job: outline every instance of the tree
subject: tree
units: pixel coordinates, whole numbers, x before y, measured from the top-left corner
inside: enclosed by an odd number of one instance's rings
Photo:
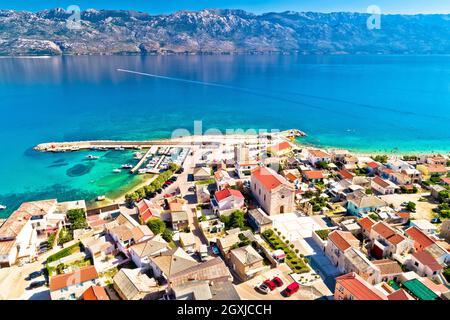
[[[438,199],[440,203],[448,202],[446,201],[449,199],[450,195],[448,190],[443,190],[438,193]]]
[[[375,161],[383,163],[383,164],[387,162],[389,158],[387,155],[377,155],[373,157],[372,157]]]
[[[317,162],[316,162],[315,166],[319,169],[328,169],[329,165],[328,166],[328,162],[324,161],[319,161]]]
[[[151,231],[155,234],[159,234],[163,233],[166,229],[166,227],[165,223],[161,220],[157,218],[151,218],[147,223],[147,224]]]
[[[416,210],[416,204],[413,202],[408,202],[406,206],[406,209],[411,212],[415,212]]]
[[[173,232],[168,229],[165,229],[162,233],[162,237],[165,241],[170,242],[172,242],[173,238]]]

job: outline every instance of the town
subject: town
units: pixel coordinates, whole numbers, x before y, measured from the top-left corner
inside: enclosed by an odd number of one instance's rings
[[[24,203],[5,220],[0,228],[0,299],[105,300],[444,300],[450,299],[450,158],[447,154],[389,155],[362,154],[339,149],[321,149],[299,144],[295,138],[304,134],[296,130],[289,130],[282,133],[233,136],[207,136],[142,145],[138,164],[129,167],[131,174],[153,173],[152,177],[145,186],[132,190],[116,203],[89,205],[86,198],[63,202],[54,199],[40,199]],[[81,143],[42,146],[39,151],[79,151]],[[125,143],[104,143],[101,147],[86,143],[81,148],[126,148]]]

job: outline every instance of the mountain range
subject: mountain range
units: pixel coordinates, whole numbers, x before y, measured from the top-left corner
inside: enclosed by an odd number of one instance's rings
[[[80,30],[68,28],[67,21],[72,15],[63,9],[58,8],[36,12],[5,10],[0,10],[0,55],[40,55],[139,54],[175,54],[179,53],[198,54],[288,53],[309,54],[450,54],[450,15],[382,15],[380,29],[369,30],[367,24],[370,14],[341,12],[333,13],[298,12],[268,13],[257,15],[240,10],[222,10],[182,11],[167,15],[152,15],[140,12],[120,10],[101,10],[89,9],[81,12]]]

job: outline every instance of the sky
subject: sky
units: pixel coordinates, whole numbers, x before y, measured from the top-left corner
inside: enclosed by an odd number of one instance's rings
[[[329,12],[343,11],[360,12],[367,12],[367,8],[372,5],[378,6],[383,14],[400,13],[404,14],[431,13],[450,13],[450,0],[0,0],[0,8],[22,10],[36,11],[56,7],[66,8],[71,5],[77,5],[83,10],[90,8],[103,9],[124,9],[141,11],[153,14],[166,14],[181,10],[195,10],[217,8],[242,9],[254,13],[292,11],[306,11]]]

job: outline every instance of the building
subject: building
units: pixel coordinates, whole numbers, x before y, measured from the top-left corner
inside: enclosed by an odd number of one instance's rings
[[[238,275],[241,280],[245,281],[252,278],[257,274],[270,268],[264,265],[264,259],[259,254],[251,245],[248,245],[243,247],[232,249],[230,253],[230,264],[233,270]]]
[[[47,241],[48,235],[55,233],[65,224],[67,211],[73,209],[81,209],[85,211],[86,207],[84,200],[58,203],[56,199],[37,201],[23,203],[20,207],[10,215],[6,221],[0,226],[0,268],[4,267],[8,267],[19,261],[24,262],[31,262],[37,257],[39,244]]]
[[[116,250],[114,242],[106,238],[106,236],[96,237],[90,237],[86,240],[82,240],[82,243],[85,249],[85,252],[92,258],[94,265],[103,260],[109,255],[115,254]]]
[[[361,230],[363,234],[366,238],[369,238],[372,227],[375,223],[370,217],[365,217],[358,220],[357,219],[357,223],[361,226]]]
[[[150,262],[150,258],[158,255],[169,250],[168,244],[159,234],[150,240],[133,245],[129,249],[129,253],[132,260],[138,268],[145,270],[151,268]]]
[[[196,167],[193,173],[194,181],[202,181],[211,179],[211,172],[210,168],[206,167]]]
[[[376,176],[376,177],[372,179],[371,184],[372,189],[383,195],[392,194],[394,194],[397,189],[398,191],[399,187],[398,186],[391,182],[383,179],[378,176]]]
[[[228,214],[236,210],[244,209],[245,205],[245,201],[244,203],[245,198],[239,190],[230,189],[226,187],[225,189],[215,192],[214,197],[211,201],[212,206],[216,213],[220,215],[224,214]]]
[[[447,242],[450,242],[450,220],[444,220],[441,225],[440,236],[440,237],[444,238]]]
[[[430,221],[423,219],[414,219],[410,221],[410,225],[411,227],[415,227],[417,228],[428,235],[433,235],[437,233],[437,229],[436,225],[431,223]]]
[[[316,165],[317,162],[327,162],[327,163],[331,162],[331,156],[327,153],[320,150],[312,149],[311,149],[307,151],[307,158],[310,164],[311,163],[312,165]]]
[[[217,190],[221,190],[223,189],[232,187],[236,185],[236,180],[232,178],[228,172],[228,171],[222,169],[217,171],[214,173],[215,183],[216,181]]]
[[[50,278],[49,285],[50,295],[52,300],[75,300],[82,296],[84,292],[88,287],[93,285],[97,285],[98,279],[98,274],[96,270],[95,266],[87,266],[73,272],[64,274],[57,275]]]
[[[355,216],[362,217],[363,214],[376,211],[376,209],[386,206],[386,202],[375,196],[371,195],[360,194],[355,197],[348,198],[347,211],[351,214]]]
[[[392,280],[396,282],[398,281],[399,277],[403,272],[401,266],[398,262],[388,259],[385,259],[381,260],[376,260],[372,261],[373,265],[378,269],[377,276],[374,280],[375,280],[375,283],[387,282]]]
[[[307,170],[302,172],[303,180],[304,181],[310,183],[317,183],[323,181],[324,177],[325,178],[322,171],[318,170]]]
[[[282,142],[271,146],[270,146],[267,148],[268,152],[277,157],[280,157],[285,156],[291,152],[292,150],[292,146],[289,142],[285,141]]]
[[[381,221],[374,224],[371,228],[370,232],[369,237],[371,241],[371,252],[374,257],[381,259],[387,257],[391,257],[394,255],[402,255],[407,253],[412,250],[413,246],[412,241],[408,239],[384,222]]]
[[[439,273],[443,270],[443,266],[439,264],[437,260],[429,253],[425,251],[416,252],[411,255],[411,260],[409,265],[415,272],[421,276],[432,278],[437,277]]]
[[[103,301],[110,300],[110,299],[106,292],[104,288],[100,286],[93,285],[87,289],[83,294],[82,296],[82,300],[94,300],[98,301],[103,300]]]
[[[170,222],[173,230],[178,231],[182,230],[189,227],[189,217],[187,212],[185,211],[178,211],[174,212],[170,212]]]
[[[178,286],[185,283],[193,281],[207,281],[210,285],[221,284],[227,286],[226,282],[229,282],[233,280],[233,278],[228,268],[220,257],[215,257],[215,258],[208,260],[204,262],[195,264],[181,270],[177,272],[173,272],[168,279],[168,283],[169,287],[173,287]]]
[[[414,249],[419,252],[424,250],[429,247],[435,243],[436,242],[432,239],[425,233],[416,227],[409,227],[405,232],[405,233],[408,237],[414,241]]]
[[[119,296],[123,300],[135,300],[152,299],[156,299],[162,296],[164,292],[164,290],[158,286],[157,282],[153,278],[149,278],[146,274],[142,273],[140,269],[128,269],[122,268],[113,278],[113,285],[115,290]]]
[[[325,247],[325,254],[335,266],[341,265],[341,272],[345,272],[344,268],[342,267],[343,263],[342,259],[345,251],[351,247],[359,248],[360,242],[351,232],[345,231],[336,230],[331,232],[328,236],[328,240]]]
[[[147,225],[138,225],[131,227],[126,223],[121,224],[115,224],[109,225],[107,229],[108,233],[116,244],[118,250],[128,255],[128,248],[134,244],[144,242],[152,238],[154,235]]]
[[[257,233],[261,233],[267,230],[272,228],[273,224],[273,222],[265,213],[261,208],[257,208],[259,209],[254,209],[249,211],[247,217],[247,219],[250,225]]]
[[[142,199],[137,205],[140,220],[143,224],[147,223],[150,218],[160,218],[161,216],[162,210],[161,206],[157,205],[146,199]]]
[[[178,248],[163,252],[162,252],[155,256],[150,258],[150,265],[153,271],[153,275],[157,278],[161,277],[167,279],[173,275],[177,273],[185,270],[198,264],[199,263],[195,260],[182,249],[181,248]]]
[[[282,213],[293,212],[295,208],[294,198],[295,200],[295,187],[291,184],[283,177],[271,169],[264,167],[259,167],[252,171],[251,180],[251,189],[253,194],[261,206],[269,215],[273,215]]]
[[[193,233],[192,232],[188,232],[186,233],[182,232],[180,233],[179,234],[179,240],[182,247],[186,252],[190,253],[194,253],[196,248],[196,239]]]
[[[336,283],[334,295],[334,300],[387,300],[386,296],[372,285],[368,283],[361,277],[357,274],[353,272],[336,278]]]

